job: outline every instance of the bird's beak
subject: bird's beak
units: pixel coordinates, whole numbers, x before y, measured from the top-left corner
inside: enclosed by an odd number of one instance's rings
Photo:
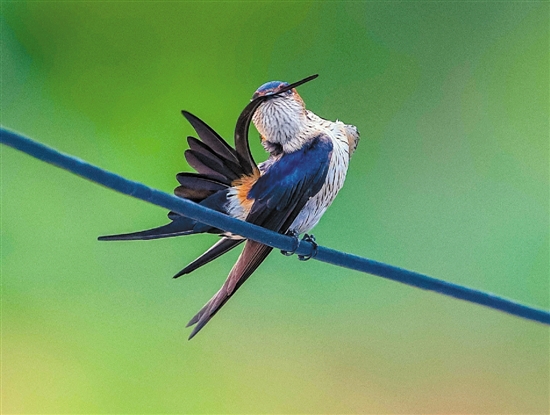
[[[289,90],[297,87],[318,77],[318,74],[314,74],[301,80],[282,88],[275,93],[269,95],[277,95],[281,93],[283,93]]]

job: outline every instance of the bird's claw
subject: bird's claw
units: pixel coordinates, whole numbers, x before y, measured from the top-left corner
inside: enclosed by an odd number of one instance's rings
[[[308,242],[312,243],[312,252],[307,255],[298,255],[299,261],[306,261],[316,256],[318,249],[318,245],[314,235],[304,234],[302,240]],[[298,238],[298,234],[294,231],[288,231],[286,235],[294,238],[295,244],[292,251],[281,250],[281,253],[286,256],[292,256],[296,251],[298,247],[300,242]]]
[[[298,234],[294,231],[289,231],[285,234],[290,237],[294,238],[295,243],[294,247],[292,251],[289,251],[281,250],[281,253],[286,256],[292,256],[296,251],[299,245],[299,243]]]
[[[313,235],[305,234],[303,238],[302,239],[303,241],[310,242],[312,245],[312,251],[310,254],[306,255],[298,255],[299,260],[302,261],[306,261],[316,256],[317,254],[318,249],[318,245],[316,242],[315,236]]]

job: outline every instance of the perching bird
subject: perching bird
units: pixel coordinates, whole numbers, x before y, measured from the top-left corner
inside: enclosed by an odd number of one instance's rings
[[[180,184],[174,191],[177,196],[191,200],[204,206],[277,232],[296,236],[309,231],[316,225],[343,185],[351,155],[355,150],[360,136],[355,126],[323,119],[306,109],[304,102],[294,88],[318,76],[314,75],[293,84],[277,81],[268,82],[256,90],[251,101],[243,111],[237,122],[235,133],[235,149],[231,148],[214,130],[189,112],[182,111],[202,141],[188,136],[189,149],[185,153],[186,160],[199,173],[179,173],[176,177]],[[172,222],[161,227],[134,233],[99,237],[100,240],[152,239],[205,232],[219,234],[222,238],[202,255],[179,272],[174,278],[190,273],[242,243],[245,239],[182,216],[171,211],[168,215]],[[187,326],[195,325],[189,339],[196,335],[267,257],[273,248],[247,239],[245,246],[222,287],[189,322]],[[251,119],[259,132],[263,146],[269,153],[269,159],[257,166],[249,152],[248,131]]]

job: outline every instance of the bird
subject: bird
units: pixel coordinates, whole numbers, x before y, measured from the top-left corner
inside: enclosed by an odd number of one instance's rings
[[[196,172],[183,172],[176,175],[179,185],[174,191],[175,195],[228,215],[298,239],[301,234],[316,246],[315,237],[307,234],[318,222],[343,186],[351,156],[357,148],[360,136],[356,127],[337,120],[333,122],[322,118],[307,109],[296,88],[318,76],[313,75],[291,84],[280,81],[269,81],[257,89],[237,120],[234,136],[235,144],[234,148],[202,120],[185,110],[181,112],[195,130],[199,138],[188,137],[189,148],[184,154],[188,163]],[[210,299],[188,323],[187,327],[193,326],[189,341],[201,330],[269,255],[274,248],[190,219],[175,212],[168,212],[170,223],[153,229],[125,234],[102,236],[98,240],[144,240],[202,233],[218,234],[220,238],[212,247],[176,274],[174,278],[187,274],[212,261],[244,242],[244,248],[219,291]],[[251,154],[248,137],[251,122],[256,127],[263,147],[268,154],[267,160],[257,165]]]

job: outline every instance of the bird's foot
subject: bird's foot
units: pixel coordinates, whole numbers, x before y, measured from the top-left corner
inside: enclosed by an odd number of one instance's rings
[[[281,253],[286,256],[292,256],[296,251],[299,245],[299,241],[297,232],[289,230],[286,234],[286,235],[291,237],[294,238],[295,242],[295,243],[294,247],[292,251],[289,251],[281,250]]]
[[[312,251],[310,254],[306,255],[298,255],[299,260],[302,261],[306,261],[316,256],[317,254],[318,249],[318,245],[316,242],[315,236],[312,233],[311,235],[307,234],[306,233],[302,239],[303,241],[310,242],[312,245]]]

